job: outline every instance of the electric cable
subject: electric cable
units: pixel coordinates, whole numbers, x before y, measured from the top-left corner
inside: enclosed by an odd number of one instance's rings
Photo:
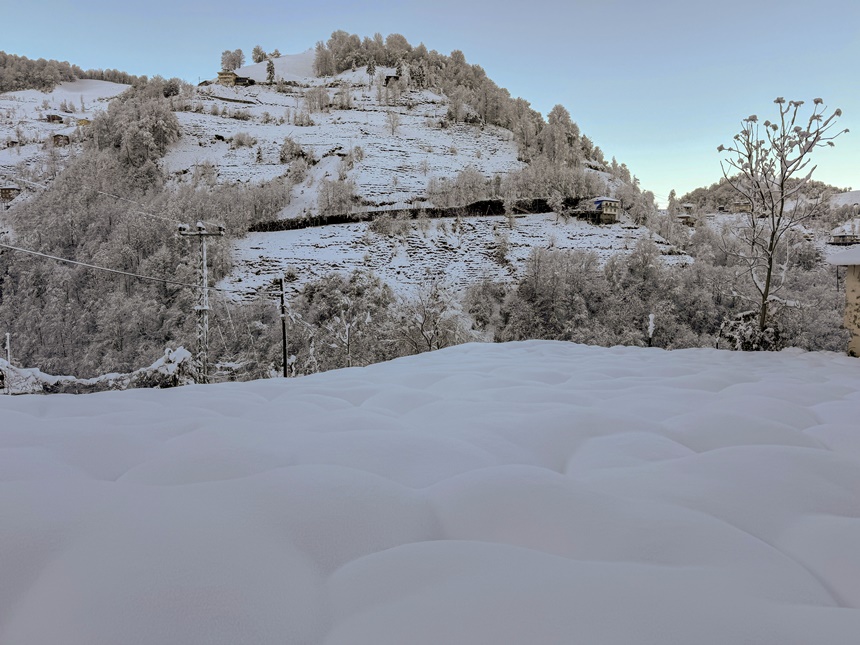
[[[32,255],[66,263],[120,275],[123,275],[153,282],[157,282],[196,289],[202,289],[201,285],[198,285],[160,278],[114,269],[99,266],[87,263],[56,256],[6,244],[0,242],[0,247]],[[241,290],[210,286],[208,289],[227,293],[245,293]]]

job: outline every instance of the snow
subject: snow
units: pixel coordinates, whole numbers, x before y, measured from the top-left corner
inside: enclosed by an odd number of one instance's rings
[[[106,109],[108,101],[126,90],[129,86],[105,81],[86,79],[60,83],[49,93],[33,90],[14,91],[0,94],[0,182],[5,180],[14,183],[20,174],[17,168],[21,163],[25,166],[40,163],[45,155],[43,142],[55,134],[72,135],[78,126],[78,119],[92,119],[96,112]],[[45,120],[48,114],[56,114],[64,118],[64,123],[49,123]],[[56,153],[62,160],[70,154],[70,148],[57,148]],[[64,102],[74,108],[75,112],[62,112],[60,106]],[[10,140],[22,143],[21,139],[28,142],[20,146],[8,147]]]
[[[860,190],[855,190],[836,194],[831,197],[830,202],[831,207],[837,207],[849,205],[860,204]]]
[[[699,349],[670,352],[639,348],[600,348],[553,342],[504,344],[467,345],[386,363],[302,378],[87,395],[0,397],[0,641],[5,645],[223,644],[422,645],[445,643],[600,643],[604,645],[723,645],[731,643],[855,645],[860,628],[860,377],[855,358],[800,351],[748,354]]]
[[[831,235],[835,236],[840,235],[860,235],[860,218],[854,218],[831,230]]]
[[[391,237],[371,232],[367,223],[344,224],[287,231],[249,234],[234,244],[234,271],[218,285],[250,293],[259,288],[269,285],[285,272],[295,273],[297,279],[289,286],[294,290],[333,271],[347,274],[357,269],[370,269],[396,291],[404,293],[429,279],[442,279],[458,292],[486,278],[508,282],[522,276],[526,269],[526,261],[533,248],[561,250],[591,250],[604,262],[613,255],[631,253],[640,239],[653,239],[659,248],[668,252],[671,248],[663,239],[646,228],[628,223],[598,226],[579,220],[559,221],[555,214],[517,216],[513,230],[503,216],[465,217],[458,222],[451,218],[430,220],[423,231],[416,221],[411,222],[409,233],[403,237]],[[505,262],[501,263],[493,256],[497,237],[507,237],[509,250]],[[689,255],[664,255],[664,261],[671,264],[690,262]]]
[[[314,48],[310,48],[300,54],[285,55],[271,59],[275,69],[275,78],[287,81],[301,82],[305,83],[316,79],[313,67],[315,56]],[[237,75],[251,78],[258,82],[267,82],[267,61],[259,63],[247,65],[236,70]]]
[[[285,94],[266,86],[236,87],[211,86],[200,88],[193,102],[199,111],[177,113],[184,136],[168,151],[163,163],[165,170],[181,181],[196,166],[206,162],[216,167],[218,182],[263,182],[286,175],[290,165],[280,163],[279,150],[288,136],[321,162],[310,168],[306,180],[292,189],[292,203],[280,214],[281,218],[298,217],[317,209],[317,184],[323,179],[338,179],[340,157],[360,146],[364,155],[345,176],[355,181],[358,195],[369,207],[396,205],[402,207],[425,198],[427,184],[432,177],[452,177],[470,165],[489,179],[522,167],[511,132],[498,127],[458,124],[443,128],[439,125],[447,110],[447,99],[430,91],[406,91],[397,106],[379,105],[375,89],[367,89],[367,76],[357,72],[345,72],[334,79],[304,78],[302,87],[290,87]],[[293,126],[294,115],[304,109],[305,85],[343,82],[355,76],[357,83],[352,88],[353,109],[310,113],[314,126]],[[234,149],[226,142],[238,132],[248,133],[258,142],[253,146]],[[389,111],[396,112],[401,124],[393,135],[386,122]],[[263,163],[256,162],[257,146],[262,150]],[[249,115],[247,121],[233,117],[236,113]],[[329,94],[333,99],[336,90],[330,87]],[[215,106],[220,114],[210,113]]]

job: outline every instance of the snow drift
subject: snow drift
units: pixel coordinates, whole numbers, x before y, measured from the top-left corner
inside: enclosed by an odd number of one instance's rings
[[[845,357],[814,353],[744,354],[706,350],[606,349],[551,342],[468,345],[387,363],[297,379],[53,397],[0,397],[0,641],[5,645],[248,644],[402,645],[560,643],[722,645],[729,643],[854,645],[860,630],[860,362]]]

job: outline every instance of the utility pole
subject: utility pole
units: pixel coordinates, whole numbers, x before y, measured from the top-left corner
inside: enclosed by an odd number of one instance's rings
[[[6,331],[5,338],[6,361],[10,369],[11,367],[11,334]],[[11,370],[6,370],[5,378],[4,378],[6,389],[5,387],[7,395],[12,395],[11,375]]]
[[[282,323],[282,338],[283,360],[283,376],[288,378],[288,357],[287,334],[286,311],[285,280],[283,276],[280,277],[280,305],[281,311],[280,315]]]
[[[197,362],[198,374],[197,383],[209,383],[208,368],[208,316],[209,308],[208,287],[207,237],[223,236],[225,232],[224,227],[219,225],[216,232],[209,232],[201,221],[196,223],[196,231],[190,231],[188,226],[183,224],[179,226],[179,235],[187,237],[197,237],[200,241],[200,259],[199,272],[201,287],[198,296],[198,304],[195,308],[197,315]]]

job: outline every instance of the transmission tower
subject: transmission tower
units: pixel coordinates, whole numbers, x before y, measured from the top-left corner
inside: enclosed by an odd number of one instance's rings
[[[179,235],[189,237],[197,237],[200,242],[200,255],[199,274],[201,287],[198,296],[198,303],[195,309],[197,313],[197,383],[209,383],[208,366],[208,314],[209,310],[208,285],[207,237],[219,237],[225,234],[224,226],[218,226],[216,232],[207,231],[202,222],[197,222],[195,231],[191,231],[189,226],[183,224],[179,226]]]

